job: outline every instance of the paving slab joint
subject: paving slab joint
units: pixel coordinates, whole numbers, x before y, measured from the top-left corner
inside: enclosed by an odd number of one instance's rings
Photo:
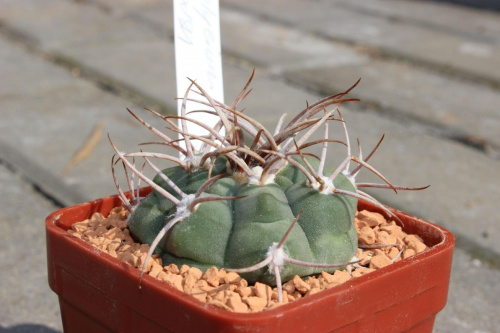
[[[36,56],[44,59],[58,66],[63,68],[85,80],[90,81],[100,89],[117,96],[125,98],[135,105],[141,107],[147,106],[164,115],[174,115],[177,111],[168,106],[164,102],[137,89],[123,82],[112,78],[96,70],[91,68],[72,58],[60,53],[44,51],[33,37],[7,25],[0,21],[0,36],[4,36],[10,42],[22,45],[26,51]]]

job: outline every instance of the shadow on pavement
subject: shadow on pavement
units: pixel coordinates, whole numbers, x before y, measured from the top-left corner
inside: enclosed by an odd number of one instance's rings
[[[3,328],[5,327],[0,326],[0,333],[60,333],[60,331],[56,330],[53,329],[44,325],[34,324],[20,324],[7,328]]]

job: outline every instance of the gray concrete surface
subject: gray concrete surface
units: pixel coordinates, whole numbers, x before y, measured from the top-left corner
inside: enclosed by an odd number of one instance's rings
[[[432,185],[426,192],[393,193],[380,191],[370,192],[384,202],[449,228],[457,237],[448,305],[436,318],[435,332],[495,332],[500,327],[499,306],[500,230],[496,204],[500,199],[500,14],[450,4],[414,1],[262,1],[225,0],[220,3],[225,95],[228,100],[236,96],[255,67],[256,71],[252,92],[244,104],[248,113],[272,128],[282,112],[294,114],[325,95],[345,90],[361,76],[362,82],[351,94],[362,101],[347,105],[344,114],[352,137],[358,137],[366,151],[385,133],[387,138],[371,162],[395,183],[410,186]],[[153,136],[133,120],[125,108],[130,108],[146,116],[140,109],[147,106],[170,114],[176,108],[172,10],[170,1],[96,0],[73,1],[1,0],[0,5],[0,184],[2,192],[0,220],[5,229],[0,235],[0,332],[50,332],[62,330],[56,296],[47,288],[43,220],[48,213],[60,207],[115,193],[109,167],[112,150],[106,138],[108,132],[122,151],[136,150],[136,143],[150,140]],[[100,127],[100,140],[87,157],[62,174],[65,167],[95,128]],[[373,180],[366,173],[360,180]]]

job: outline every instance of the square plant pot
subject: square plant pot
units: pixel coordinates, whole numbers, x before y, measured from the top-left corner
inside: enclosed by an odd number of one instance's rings
[[[428,250],[337,286],[267,311],[244,314],[231,312],[204,304],[193,298],[146,274],[139,289],[138,284],[140,271],[97,249],[66,232],[73,223],[90,218],[95,211],[107,216],[111,209],[122,204],[117,196],[112,196],[58,210],[47,217],[46,224],[49,286],[59,297],[64,332],[303,332],[432,332],[435,316],[446,305],[454,242],[453,234],[443,228],[400,211],[390,209],[404,222],[404,232],[419,235],[429,247]],[[378,208],[361,200],[357,208],[380,212]],[[143,196],[149,192],[150,188],[143,188]]]

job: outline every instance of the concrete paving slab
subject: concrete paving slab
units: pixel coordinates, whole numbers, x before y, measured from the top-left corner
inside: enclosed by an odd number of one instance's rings
[[[149,84],[144,73],[148,71],[142,64],[149,68],[155,63],[157,69],[149,77],[156,75],[158,80],[169,80],[175,83],[175,67],[172,43],[167,43],[153,30],[134,20],[124,19],[118,14],[113,14],[100,7],[87,5],[79,5],[65,1],[53,1],[50,6],[40,6],[37,1],[11,2],[0,15],[0,19],[17,35],[21,35],[25,43],[49,56],[56,58],[56,61],[76,70],[88,73],[96,80],[103,80],[102,71],[106,72],[104,83],[110,85],[120,85],[115,82],[109,83],[109,81],[120,80],[122,89],[141,94],[156,104],[149,107],[166,104],[170,106],[175,105],[175,84],[170,90],[165,83],[157,87]],[[146,57],[147,61],[137,61]],[[150,89],[142,89],[146,85]],[[123,80],[124,75],[128,80]]]
[[[496,332],[500,324],[500,320],[496,312],[500,305],[498,297],[500,293],[500,287],[498,283],[500,276],[500,271],[487,267],[481,261],[472,258],[466,253],[459,249],[455,249],[454,254],[448,302],[444,310],[437,315],[434,328],[434,333],[481,332]]]
[[[25,52],[20,47],[0,40],[0,47],[4,50],[0,54],[0,76],[8,80],[12,77],[14,81],[24,73],[44,73],[37,80],[26,74],[25,85],[11,86],[5,94],[0,90],[0,107],[2,111],[2,121],[0,125],[0,140],[12,150],[18,149],[30,160],[32,165],[20,166],[28,170],[37,167],[55,177],[59,176],[66,186],[75,188],[87,200],[116,193],[110,174],[110,161],[113,151],[105,135],[109,132],[117,146],[125,150],[136,146],[138,142],[149,141],[157,138],[146,130],[127,113],[126,107],[135,107],[132,103],[100,90],[91,83],[71,76],[69,72],[50,63]],[[100,123],[104,124],[97,147],[88,152],[90,157],[75,165],[64,178],[61,173],[65,166],[79,150],[95,126]],[[139,137],[134,134],[142,131]]]
[[[47,268],[45,245],[45,230],[43,221],[48,214],[58,208],[37,192],[18,175],[0,164],[0,185],[4,194],[0,206],[0,219],[2,223],[2,231],[0,235],[0,263],[2,270],[0,281],[0,298],[2,302],[0,313],[0,332],[51,332],[62,331],[62,327],[57,296],[50,289],[47,282]]]
[[[263,67],[273,67],[276,72],[281,68],[300,66],[306,67],[313,66],[318,63],[326,63],[339,65],[344,64],[357,64],[367,60],[366,55],[361,54],[344,45],[331,43],[303,31],[260,19],[244,12],[221,8],[221,28],[224,51],[238,56]]]
[[[0,18],[5,24],[22,32],[26,31],[39,46],[45,50],[55,50],[73,45],[89,45],[101,41],[109,43],[121,43],[129,39],[134,39],[137,35],[147,39],[148,34],[153,35],[150,29],[131,20],[125,20],[121,21],[119,16],[109,21],[110,14],[100,7],[94,6],[83,6],[62,0],[51,1],[50,5],[43,4],[38,1],[26,0],[24,1],[10,1],[2,5],[2,11]],[[51,36],[46,39],[42,36]],[[55,30],[54,27],[61,27]]]
[[[302,67],[306,64],[312,66],[318,62],[325,63],[352,63],[363,61],[366,56],[340,43],[333,43],[317,37],[308,33],[250,15],[244,12],[221,6],[220,10],[222,43],[222,50],[225,55],[241,58],[257,67],[272,66],[277,68],[281,66],[291,67],[299,63]],[[173,38],[173,24],[171,19],[173,15],[171,3],[156,1],[151,1],[144,5],[131,1],[122,2],[95,0],[89,4],[105,7],[108,11],[135,21],[163,34],[169,38]]]
[[[369,15],[379,16],[394,21],[403,21],[452,34],[466,36],[478,42],[485,42],[498,45],[500,42],[500,21],[497,12],[477,9],[473,9],[469,7],[446,4],[435,1],[396,1],[378,0],[362,1],[336,0],[336,5],[342,7]]]
[[[100,76],[104,76],[114,81],[127,86],[138,94],[147,96],[161,104],[171,113],[176,112],[175,62],[173,44],[163,39],[145,40],[139,38],[135,40],[129,40],[119,45],[105,42],[97,43],[91,48],[81,45],[75,45],[58,49],[58,55],[79,67],[88,69]]]
[[[316,63],[320,58],[322,62],[327,61],[333,62],[350,63],[366,57],[339,43],[331,43],[307,33],[255,17],[246,13],[221,6],[220,10],[222,43],[223,54],[240,58],[244,55],[244,59],[255,66],[276,66],[281,65],[292,66],[296,63]],[[165,2],[151,2],[144,6],[132,1],[114,2],[96,0],[91,3],[104,6],[111,12],[119,13],[123,16],[141,23],[157,31],[163,31],[164,36],[173,37],[172,4]]]
[[[454,34],[449,28],[446,32],[405,20],[396,20],[382,16],[378,16],[373,12],[365,12],[351,9],[351,6],[344,6],[332,1],[320,1],[313,4],[302,0],[285,1],[258,1],[228,0],[223,2],[224,6],[230,6],[271,20],[280,22],[339,41],[345,42],[351,45],[366,46],[372,49],[367,52],[378,51],[382,56],[399,57],[426,64],[444,71],[453,71],[467,76],[486,81],[497,86],[500,84],[500,46],[493,41],[489,40],[478,41],[471,37],[460,34]],[[490,14],[497,19],[489,19],[493,22],[492,33],[497,30],[500,19],[500,15]],[[457,19],[454,24],[461,25],[461,20]],[[448,16],[453,13],[446,14],[442,11],[443,15]]]
[[[315,68],[308,68],[292,70],[284,73],[287,78],[298,84],[304,85],[327,95],[340,92],[345,89],[345,83],[361,78],[361,82],[352,95],[360,99],[364,103],[373,105],[378,108],[380,112],[396,118],[409,117],[425,126],[434,129],[436,135],[440,135],[469,144],[490,153],[495,157],[500,157],[500,114],[497,109],[500,104],[500,92],[487,86],[472,83],[468,81],[460,80],[438,73],[415,67],[405,63],[376,60],[361,64],[341,66],[327,66]]]

